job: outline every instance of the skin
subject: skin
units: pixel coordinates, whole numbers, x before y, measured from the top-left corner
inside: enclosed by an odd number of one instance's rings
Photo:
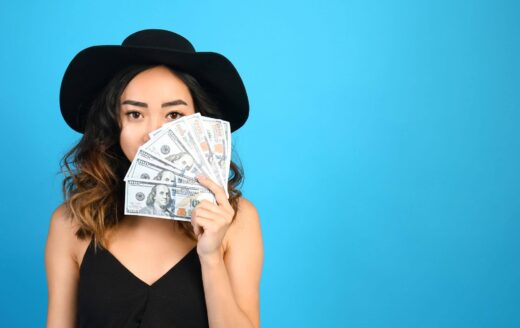
[[[201,265],[203,283],[210,327],[259,327],[259,288],[263,259],[263,246],[259,216],[253,204],[244,198],[240,199],[235,220],[231,223],[234,212],[222,188],[209,178],[199,177],[199,182],[214,193],[217,205],[204,200],[193,210],[191,223],[198,241],[192,241],[181,232],[172,228],[174,221],[136,216],[126,216],[108,235],[109,242],[108,250],[138,278],[150,285],[157,280],[196,245]],[[120,116],[121,128],[120,141],[121,147],[129,160],[133,160],[139,146],[149,140],[148,133],[169,121],[195,112],[191,96],[186,85],[165,67],[158,66],[139,73],[129,84],[121,96],[121,102],[132,100],[147,104],[147,108],[129,104],[122,105]],[[75,322],[77,287],[79,276],[79,268],[90,240],[79,240],[74,234],[79,226],[75,219],[66,216],[64,205],[60,205],[52,214],[45,251],[45,259],[49,296],[47,327],[73,327]],[[185,104],[162,107],[163,103],[181,99]]]

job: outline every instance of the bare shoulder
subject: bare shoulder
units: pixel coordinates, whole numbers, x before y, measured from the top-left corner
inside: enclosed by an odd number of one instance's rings
[[[259,220],[259,217],[258,212],[254,204],[250,201],[244,197],[239,198],[237,218],[239,216],[242,218],[246,217],[250,219],[251,220]]]
[[[77,251],[79,243],[75,233],[79,225],[68,215],[64,205],[60,205],[52,214],[50,219],[48,235],[45,247],[45,262],[48,292],[48,303],[47,326],[51,327],[63,326],[72,327],[74,323],[75,306],[75,302],[77,290],[77,284],[79,280],[79,269],[76,258]]]
[[[263,247],[261,227],[260,216],[258,211],[254,204],[246,198],[242,197],[239,200],[236,216],[226,235],[226,252],[240,250],[247,252],[255,253],[262,258],[263,251]]]
[[[228,231],[227,242],[227,248],[233,244],[240,243],[240,242],[237,238],[245,237],[249,234],[253,234],[259,236],[261,233],[260,221],[260,217],[257,209],[253,203],[244,197],[240,197],[235,218]]]
[[[59,205],[51,215],[47,240],[45,254],[50,256],[60,253],[59,257],[67,256],[71,258],[74,262],[79,263],[78,258],[78,251],[84,243],[76,237],[76,232],[80,224],[69,215],[64,204]]]

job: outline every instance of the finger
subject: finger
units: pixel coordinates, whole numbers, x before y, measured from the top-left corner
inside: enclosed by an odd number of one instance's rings
[[[226,211],[222,208],[216,204],[209,202],[211,201],[206,200],[202,200],[196,207],[194,210],[198,208],[202,208],[215,213],[217,214],[224,215],[226,214]]]
[[[200,234],[201,234],[207,231],[215,231],[217,230],[217,226],[214,221],[214,220],[199,216],[197,216],[191,219],[193,220],[191,221],[195,221],[197,226],[199,227],[198,230]]]
[[[232,208],[228,209],[224,208],[225,207],[220,207],[214,204],[209,203],[207,204],[200,205],[199,209],[207,211],[209,213],[202,215],[222,222],[230,223],[233,220],[234,212]]]
[[[205,227],[201,222],[207,222],[205,221],[200,221],[200,219],[205,219],[211,221],[211,222],[216,221],[220,221],[221,215],[200,207],[196,207],[192,212],[192,214],[191,218],[192,224],[195,223],[195,225],[202,226],[203,229],[206,229],[206,225]]]
[[[199,220],[195,217],[192,217],[191,222],[193,229],[193,231],[195,235],[197,238],[198,239],[202,233],[203,232],[203,228],[198,221]]]
[[[223,188],[210,179],[204,176],[198,176],[197,179],[200,183],[211,191],[215,196],[218,205],[229,205],[229,202],[227,197]]]
[[[219,214],[217,213],[215,213],[207,209],[200,207],[196,209],[198,210],[193,215],[198,218],[203,218],[213,220],[218,220],[219,216]]]

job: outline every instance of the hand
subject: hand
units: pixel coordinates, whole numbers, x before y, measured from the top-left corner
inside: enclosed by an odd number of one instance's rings
[[[191,223],[198,240],[197,245],[197,251],[200,257],[204,257],[208,258],[212,257],[221,256],[221,247],[223,239],[235,213],[229,201],[223,188],[210,179],[199,175],[198,179],[199,183],[210,190],[215,196],[217,204],[214,204],[206,200],[201,201],[192,211]]]

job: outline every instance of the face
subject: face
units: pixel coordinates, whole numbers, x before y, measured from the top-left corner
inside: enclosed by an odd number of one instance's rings
[[[175,174],[173,172],[169,171],[164,171],[161,176],[161,180],[160,181],[170,182],[175,180]]]
[[[167,206],[170,200],[170,194],[169,189],[167,186],[163,185],[158,185],[156,189],[155,199],[155,203],[160,207],[163,208]]]
[[[193,165],[193,161],[194,161],[193,157],[187,154],[183,154],[179,159],[178,161],[182,166],[185,170],[189,170]]]
[[[148,135],[151,131],[160,128],[163,124],[184,116],[194,114],[195,108],[188,87],[165,66],[156,66],[140,73],[133,78],[122,93],[120,101],[120,111],[119,116],[121,124],[120,144],[123,151],[127,158],[132,161],[139,147],[150,139]]]

